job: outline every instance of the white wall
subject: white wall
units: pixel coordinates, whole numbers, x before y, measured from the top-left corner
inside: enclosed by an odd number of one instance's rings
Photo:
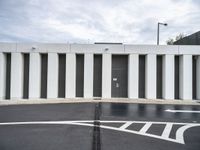
[[[47,98],[57,98],[58,96],[58,54],[56,53],[48,53],[48,63],[47,78]]]
[[[70,53],[66,55],[66,92],[65,94],[66,98],[75,98],[76,80],[76,55],[74,53]]]
[[[138,94],[139,80],[139,55],[137,54],[130,54],[129,57],[128,63],[129,61],[128,68],[128,97],[131,98],[138,98]]]
[[[155,54],[148,54],[147,56],[146,54],[146,58],[145,65],[146,69],[145,73],[146,71],[145,80],[145,92],[146,98],[151,99],[156,99],[156,60],[157,62],[156,58],[157,58]]]
[[[5,54],[1,53],[0,54],[0,100],[5,98],[5,94],[6,82],[6,58]]]
[[[40,98],[41,85],[41,62],[40,53],[48,53],[48,66],[47,89],[47,98],[58,98],[58,54],[62,53],[66,54],[66,98],[75,98],[76,84],[76,54],[81,53],[85,55],[84,64],[85,64],[84,75],[84,98],[93,98],[93,59],[94,54],[102,54],[102,98],[111,98],[111,89],[112,55],[115,54],[119,55],[121,54],[125,54],[129,55],[128,84],[128,98],[138,98],[138,85],[139,79],[138,75],[139,65],[139,55],[146,55],[146,73],[145,77],[146,81],[145,89],[146,98],[152,99],[156,99],[156,55],[163,55],[163,99],[174,99],[174,55],[180,55],[180,95],[181,99],[192,99],[192,55],[198,55],[197,64],[197,98],[200,99],[200,50],[200,46],[180,46],[174,45],[170,46],[160,45],[159,46],[153,45],[133,45],[101,44],[57,44],[51,43],[47,44],[39,43],[0,43],[0,99],[5,98],[5,79],[6,61],[4,53],[11,52],[11,99],[17,99],[22,98],[23,94],[23,53],[30,53],[30,63],[29,86],[29,99]]]
[[[11,56],[11,89],[10,93],[11,95],[11,99],[15,100],[16,99],[22,98],[23,96],[23,55],[20,53],[12,53]]]
[[[94,58],[93,54],[85,54],[84,57],[84,98],[92,98],[93,96],[93,70]]]
[[[182,55],[180,58],[180,84],[179,88],[180,92],[180,98],[184,100],[191,100],[192,98],[192,55]]]
[[[163,58],[163,98],[166,99],[174,99],[174,89],[175,83],[174,79],[175,67],[174,69],[175,56],[173,55],[165,55]]]
[[[112,70],[111,65],[112,65],[111,62],[111,54],[103,54],[102,69],[102,97],[105,98],[111,98],[111,68]]]
[[[35,99],[40,98],[41,86],[41,57],[39,53],[30,53],[30,60],[28,61],[30,61],[29,65],[30,63],[29,70],[30,70],[29,75],[29,98],[31,99]]]

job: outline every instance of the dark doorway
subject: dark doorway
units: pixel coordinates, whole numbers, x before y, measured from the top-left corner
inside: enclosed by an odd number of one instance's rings
[[[127,90],[128,74],[128,56],[126,55],[113,55],[112,58],[112,89],[112,97],[127,97],[128,93]]]
[[[65,98],[65,83],[66,69],[66,54],[59,54],[59,74],[58,89],[58,97],[61,98]]]
[[[94,55],[94,73],[93,88],[93,96],[96,97],[101,97],[102,95],[102,55]]]
[[[10,87],[11,73],[11,54],[9,53],[4,54],[6,55],[6,88],[5,93],[6,91],[5,95],[5,99],[10,99]]]
[[[193,86],[192,84],[193,94],[193,99],[197,99],[196,94],[197,87],[195,86],[197,86],[196,82],[197,84],[197,79],[196,72],[197,74],[196,69],[197,63],[196,65],[197,61],[197,56],[193,56],[192,59],[193,57],[192,61],[193,59],[192,64],[192,80],[193,84],[192,82]]]
[[[145,55],[140,55],[139,58],[139,98],[145,98]]]
[[[23,76],[24,77],[23,80],[23,98],[28,99],[29,95],[29,54],[23,54],[24,59],[24,63]]]
[[[47,98],[47,71],[48,67],[47,69],[48,65],[48,55],[46,54],[41,54],[41,98]]]
[[[84,55],[82,54],[77,54],[76,57],[76,97],[83,97],[84,79]]]
[[[163,66],[162,68],[163,63],[162,60],[163,62],[163,57],[161,56],[157,56],[157,98],[161,99],[162,97],[163,99],[162,94],[162,85],[163,81],[162,83],[163,77],[162,79],[163,73]]]
[[[180,60],[179,56],[175,56],[175,68],[174,66],[175,70],[175,75],[174,73],[175,77],[174,75],[175,82],[175,86],[174,90],[176,91],[174,91],[175,95],[175,99],[179,99],[180,98],[179,93],[179,79],[180,75],[179,64],[179,58]]]

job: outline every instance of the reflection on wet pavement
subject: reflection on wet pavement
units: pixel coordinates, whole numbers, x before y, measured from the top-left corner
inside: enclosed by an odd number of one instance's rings
[[[113,103],[112,105],[111,103],[111,110],[110,108],[111,112],[111,115],[116,116],[127,116],[128,112],[128,104],[117,104]]]
[[[153,120],[172,119],[176,120],[177,119],[182,119],[185,121],[192,118],[193,120],[198,121],[200,122],[200,114],[196,113],[182,113],[178,112],[176,113],[166,112],[167,109],[174,110],[199,110],[200,108],[197,106],[178,105],[174,105],[150,104],[138,104],[118,103],[102,103],[102,113],[101,118],[102,120],[105,116],[107,120],[110,117],[120,117],[120,119],[126,119],[126,117],[129,121],[130,119],[135,120],[144,120],[148,119]]]

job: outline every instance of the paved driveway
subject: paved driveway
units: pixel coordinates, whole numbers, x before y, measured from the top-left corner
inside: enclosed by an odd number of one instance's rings
[[[162,150],[174,149],[179,150],[199,150],[200,146],[200,106],[164,105],[146,104],[104,103],[78,103],[74,104],[53,104],[31,105],[0,106],[0,150],[11,150],[15,149],[26,150],[42,150],[46,149],[51,150],[64,150],[68,149],[73,150],[77,149],[86,150],[122,150],[129,149],[144,150],[155,149]]]

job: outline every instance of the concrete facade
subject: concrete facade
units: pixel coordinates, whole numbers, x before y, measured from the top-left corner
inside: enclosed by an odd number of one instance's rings
[[[93,54],[85,54],[84,61],[84,97],[87,98],[92,98],[93,96],[93,58],[94,58]]]
[[[174,55],[165,55],[163,61],[163,98],[166,99],[174,99]]]
[[[131,98],[138,98],[138,94],[139,78],[139,55],[137,54],[131,54],[129,55],[128,76],[128,97]]]
[[[146,68],[146,73],[145,77],[146,83],[145,88],[146,88],[145,90],[146,94],[145,94],[147,99],[156,99],[156,54],[148,54],[147,56],[146,54],[146,59],[145,63],[147,64],[145,64]]]
[[[10,95],[11,99],[15,99],[22,98],[23,96],[23,60],[22,53],[18,53],[14,52],[15,53],[11,53],[11,77],[10,81],[11,79]]]
[[[39,53],[31,53],[30,56],[30,65],[29,82],[29,99],[35,99],[40,98],[40,92],[41,84],[40,86],[41,78],[41,58]]]
[[[5,91],[6,85],[5,81],[6,75],[6,60],[5,53],[11,53],[11,76],[10,95],[11,99],[21,99],[23,96],[23,68],[24,64],[23,59],[23,53],[27,53],[30,54],[29,89],[29,99],[40,98],[41,84],[41,59],[40,54],[44,53],[48,54],[47,93],[47,98],[58,98],[58,53],[66,54],[66,76],[65,83],[66,89],[65,98],[75,98],[76,84],[76,54],[84,54],[84,98],[93,98],[93,72],[94,54],[102,54],[102,98],[111,98],[111,88],[112,79],[111,81],[112,69],[112,55],[128,55],[128,98],[138,98],[138,81],[139,75],[138,71],[139,65],[139,55],[145,55],[145,73],[145,98],[152,99],[156,99],[156,64],[157,55],[163,55],[163,65],[162,69],[163,73],[163,85],[162,89],[163,93],[163,99],[174,99],[174,83],[175,85],[174,76],[175,71],[174,68],[174,59],[177,54],[180,58],[180,87],[179,85],[180,98],[184,100],[192,100],[192,92],[193,88],[192,81],[192,56],[198,56],[196,66],[197,85],[196,98],[200,100],[200,46],[184,46],[172,45],[168,46],[161,45],[157,46],[151,45],[135,45],[101,44],[47,44],[35,43],[31,44],[15,43],[0,43],[0,99],[5,99]]]
[[[75,53],[68,53],[66,56],[66,85],[65,83],[66,87],[66,94],[65,92],[66,97],[71,98],[75,98],[76,84],[76,57]]]
[[[102,69],[102,97],[105,98],[111,98],[111,54],[103,54]]]
[[[47,98],[57,98],[58,96],[58,54],[56,53],[48,53],[48,66],[47,73],[48,71],[47,76]]]
[[[6,98],[5,97],[5,91],[6,81],[5,83],[6,77],[6,58],[4,54],[2,53],[0,53],[0,99]]]

